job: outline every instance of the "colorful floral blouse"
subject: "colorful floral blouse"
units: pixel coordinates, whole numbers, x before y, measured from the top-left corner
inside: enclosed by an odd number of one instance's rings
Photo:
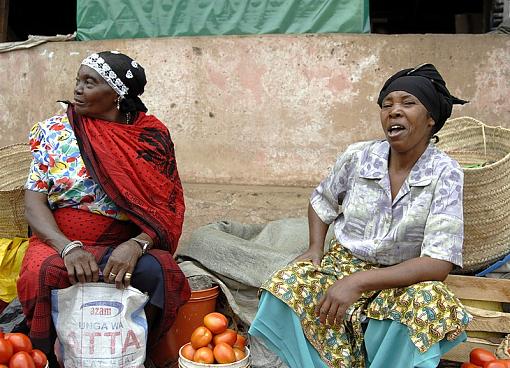
[[[66,114],[52,117],[42,122],[36,123],[30,131],[29,138],[33,159],[25,188],[36,192],[47,193],[50,209],[69,207],[81,209],[121,220],[128,220],[127,215],[120,210],[88,173],[81,156],[76,138]]]
[[[334,223],[335,236],[339,243],[350,250],[355,256],[367,262],[384,265],[393,265],[415,257],[426,256],[447,261],[462,267],[463,223],[463,173],[458,163],[431,144],[417,161],[394,199],[392,200],[388,169],[389,143],[385,141],[373,141],[353,144],[339,157],[330,175],[323,180],[311,195],[311,204],[318,216],[327,224]]]

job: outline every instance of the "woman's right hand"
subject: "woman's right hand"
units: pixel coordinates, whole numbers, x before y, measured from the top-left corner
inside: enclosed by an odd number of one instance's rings
[[[323,250],[317,249],[308,249],[306,252],[298,256],[291,261],[291,263],[295,263],[301,261],[310,261],[315,265],[319,266],[324,255],[324,254]]]
[[[75,248],[68,253],[64,258],[64,262],[69,276],[69,280],[71,284],[88,282],[97,282],[99,279],[99,268],[93,255],[81,248]]]

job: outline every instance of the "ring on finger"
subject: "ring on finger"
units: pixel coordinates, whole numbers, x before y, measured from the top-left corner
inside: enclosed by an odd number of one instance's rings
[[[112,272],[110,272],[109,277],[110,278],[114,278],[118,275]]]
[[[126,279],[130,279],[132,276],[132,274],[128,272],[127,271],[124,275],[124,276]]]

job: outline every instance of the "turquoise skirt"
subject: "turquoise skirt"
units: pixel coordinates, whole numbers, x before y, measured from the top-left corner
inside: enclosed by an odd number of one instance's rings
[[[290,307],[267,291],[263,291],[261,297],[257,314],[248,334],[262,339],[271,350],[278,354],[281,359],[291,368],[328,368],[317,351],[309,342],[305,336],[298,316]],[[379,320],[369,319],[368,325],[364,334],[364,339],[367,367],[374,368],[436,368],[440,361],[441,356],[458,344],[466,340],[466,336],[464,332],[455,339],[450,341],[445,338],[434,344],[425,352],[421,353],[409,338],[408,327],[400,323],[390,320]]]

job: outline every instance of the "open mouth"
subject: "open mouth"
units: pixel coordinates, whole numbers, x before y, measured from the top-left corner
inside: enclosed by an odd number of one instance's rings
[[[388,136],[393,137],[395,137],[399,135],[407,129],[402,125],[400,124],[392,124],[388,129]]]

